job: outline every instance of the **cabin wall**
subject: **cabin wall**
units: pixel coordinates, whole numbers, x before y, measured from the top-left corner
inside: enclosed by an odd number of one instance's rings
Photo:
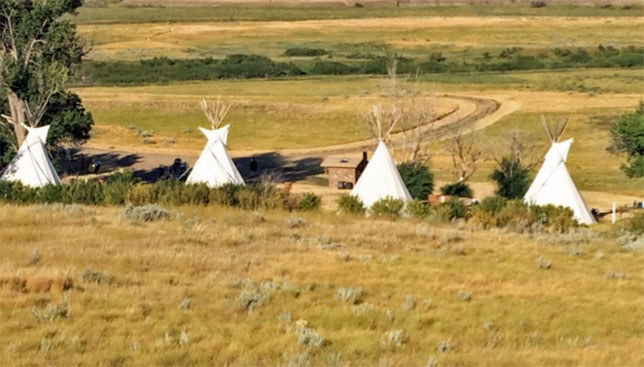
[[[329,167],[327,170],[328,173],[329,187],[337,188],[339,182],[350,182],[355,185],[357,176],[355,168],[347,168],[333,167]]]

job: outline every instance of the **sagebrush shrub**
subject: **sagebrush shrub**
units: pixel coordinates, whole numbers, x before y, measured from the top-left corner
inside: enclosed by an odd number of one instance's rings
[[[467,208],[464,203],[460,201],[457,197],[451,197],[450,199],[444,202],[436,204],[433,211],[441,220],[451,220],[455,219],[464,218],[467,216]]]
[[[321,204],[321,197],[311,192],[307,192],[309,193],[305,193],[301,200],[299,201],[298,208],[301,211],[311,211],[318,210]]]
[[[627,227],[628,231],[636,235],[644,235],[644,214],[635,214],[630,220]]]
[[[362,201],[359,197],[353,195],[347,194],[342,194],[337,200],[339,212],[346,214],[363,214],[366,210]]]
[[[348,288],[340,287],[336,293],[334,298],[348,303],[356,304],[361,302],[363,294],[363,291],[361,287],[346,287]]]
[[[427,202],[416,199],[407,202],[405,208],[405,212],[408,216],[416,218],[421,219],[427,218],[431,213],[431,209]]]
[[[164,219],[168,219],[170,215],[166,210],[156,205],[152,205],[140,206],[136,207],[131,205],[128,205],[123,212],[123,216],[128,219],[134,220],[138,220],[146,222],[150,222]]]
[[[543,206],[533,205],[528,208],[536,215],[538,221],[545,227],[549,227],[560,233],[566,233],[571,229],[578,226],[577,222],[574,218],[574,214],[571,208],[549,204]]]
[[[143,183],[139,183],[132,186],[129,190],[125,192],[125,202],[135,206],[140,206],[150,204],[154,202],[156,198],[155,191],[154,187],[152,185]],[[110,199],[111,201],[116,201],[116,196]]]
[[[375,217],[384,217],[392,219],[395,219],[400,217],[405,206],[405,202],[401,199],[397,199],[392,197],[386,197],[375,201],[369,209],[369,214]]]
[[[324,337],[316,331],[308,326],[308,322],[304,320],[296,320],[296,326],[295,330],[297,335],[298,343],[301,345],[307,345],[317,347],[323,347],[326,343]]]

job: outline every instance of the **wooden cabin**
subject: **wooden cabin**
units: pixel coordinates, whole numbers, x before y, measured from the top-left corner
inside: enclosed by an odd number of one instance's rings
[[[328,175],[329,186],[341,189],[352,189],[357,182],[360,176],[364,170],[368,162],[367,159],[367,153],[363,151],[363,155],[362,159],[358,158],[336,157],[329,157],[325,158],[321,165],[325,170]]]

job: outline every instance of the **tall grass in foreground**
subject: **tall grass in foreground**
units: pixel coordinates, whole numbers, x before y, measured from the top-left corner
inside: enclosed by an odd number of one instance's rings
[[[642,364],[641,346],[644,312],[641,307],[643,249],[625,246],[621,235],[596,226],[597,232],[582,230],[565,235],[505,233],[501,230],[479,231],[467,226],[409,220],[390,221],[357,217],[271,211],[259,213],[207,206],[167,207],[171,218],[150,222],[133,221],[121,215],[123,208],[0,205],[0,285],[0,345],[0,365],[30,364],[219,365],[426,365],[430,359],[441,365],[555,365],[618,366]],[[13,291],[8,281],[36,278],[71,278],[74,286],[64,295],[52,286],[51,292]],[[33,261],[35,247],[40,255]]]

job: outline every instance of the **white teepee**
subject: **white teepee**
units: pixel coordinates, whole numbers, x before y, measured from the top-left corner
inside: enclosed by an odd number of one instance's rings
[[[60,184],[60,179],[45,149],[45,145],[50,126],[35,128],[25,126],[28,132],[27,136],[13,159],[9,164],[0,178],[3,181],[18,181],[25,185],[35,187],[40,187],[49,184]]]
[[[412,199],[384,142],[380,141],[373,155],[350,194],[360,198],[364,205],[368,208],[375,202],[386,197],[391,197],[407,201]]]
[[[210,187],[218,187],[227,183],[240,184],[244,184],[244,181],[232,160],[226,150],[228,132],[230,124],[225,126],[224,128],[210,130],[199,128],[208,140],[206,145],[200,155],[187,179],[187,183],[205,183]]]
[[[573,138],[562,142],[558,141],[564,130],[566,125],[555,134],[551,132],[544,120],[544,125],[548,134],[552,141],[552,145],[545,156],[545,160],[533,182],[524,197],[524,201],[529,204],[542,205],[550,204],[560,206],[568,207],[573,211],[574,217],[579,223],[586,224],[592,224],[596,222],[580,193],[577,189],[565,165]]]

